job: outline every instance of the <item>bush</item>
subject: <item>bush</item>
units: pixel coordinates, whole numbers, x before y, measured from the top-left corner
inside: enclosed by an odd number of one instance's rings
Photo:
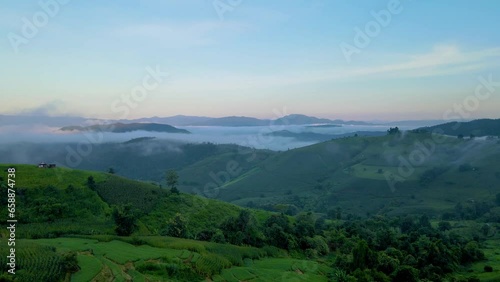
[[[419,281],[418,274],[418,270],[412,267],[408,266],[404,265],[406,266],[402,266],[397,270],[396,270],[394,274],[393,281],[415,282]]]
[[[282,257],[286,256],[286,252],[276,247],[272,246],[263,246],[265,247],[261,248],[264,252],[265,250],[266,255],[270,257]]]
[[[136,267],[136,270],[142,273],[159,273],[162,269],[162,268],[159,263],[148,262],[144,262],[146,263],[140,265]]]
[[[345,271],[341,269],[335,269],[331,275],[333,279],[332,281],[339,282],[347,282],[352,281]]]
[[[226,243],[226,241],[225,237],[223,233],[220,229],[217,229],[217,230],[213,236],[211,237],[211,241],[217,243]]]
[[[139,237],[137,236],[132,236],[132,237],[129,242],[131,244],[137,246],[143,245],[147,244],[147,242]]]
[[[438,226],[440,231],[446,231],[451,229],[451,223],[447,221],[441,221]]]
[[[435,167],[424,171],[424,172],[420,177],[419,181],[420,185],[424,186],[429,184],[446,171],[446,169],[441,167]]]
[[[462,256],[461,259],[462,263],[468,263],[477,261],[481,260],[485,258],[483,251],[479,249],[479,247],[478,243],[474,241],[469,241],[465,246],[462,252]]]
[[[72,251],[65,253],[62,256],[62,265],[65,270],[72,273],[75,272],[76,272],[80,269],[78,265],[77,256],[76,252]]]

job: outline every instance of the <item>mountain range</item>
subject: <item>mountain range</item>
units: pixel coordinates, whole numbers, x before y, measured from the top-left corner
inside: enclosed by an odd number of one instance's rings
[[[251,117],[239,116],[232,116],[213,118],[215,117],[191,116],[179,115],[167,117],[155,117],[132,119],[122,119],[118,120],[108,119],[98,119],[79,117],[61,116],[57,117],[36,115],[0,115],[0,125],[33,125],[40,124],[48,126],[62,127],[71,126],[85,126],[89,124],[104,123],[149,123],[168,124],[174,126],[229,126],[233,127],[242,126],[298,125],[321,124],[354,125],[372,125],[372,123],[361,121],[346,121],[338,119],[333,120],[297,114],[293,114],[275,119],[260,119]]]
[[[33,115],[0,115],[0,126],[11,125],[17,126],[30,125],[43,125],[53,127],[78,126],[88,126],[89,124],[104,123],[151,123],[168,124],[174,126],[250,126],[295,125],[311,125],[316,124],[333,126],[334,125],[369,125],[400,126],[433,126],[443,123],[443,120],[414,120],[394,121],[390,122],[386,121],[363,121],[319,118],[300,114],[291,114],[280,118],[272,119],[261,119],[250,117],[240,116],[214,117],[196,116],[178,115],[166,117],[154,117],[131,119],[101,119],[72,116],[55,116]]]
[[[334,120],[314,117],[298,114],[293,114],[275,119],[260,119],[251,117],[237,116],[232,116],[216,118],[205,117],[185,116],[180,115],[169,117],[157,117],[136,119],[128,122],[157,122],[170,124],[178,126],[265,126],[274,125],[278,126],[283,125],[298,125],[321,124],[330,124],[363,125],[371,125],[371,123],[360,121],[346,121],[338,119]]]

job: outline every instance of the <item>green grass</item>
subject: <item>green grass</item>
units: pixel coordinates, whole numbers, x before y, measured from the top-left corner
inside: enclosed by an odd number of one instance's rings
[[[484,245],[483,250],[487,259],[487,260],[483,262],[475,263],[472,267],[473,273],[479,277],[482,282],[495,282],[500,281],[500,238],[495,240],[490,240],[486,241]],[[484,272],[484,266],[493,266],[493,272]]]
[[[103,264],[109,267],[109,268],[112,272],[114,279],[115,282],[122,282],[126,281],[127,275],[124,273],[119,265],[113,262],[106,258],[102,257],[100,259]]]
[[[128,272],[128,274],[132,277],[132,281],[137,282],[144,282],[149,281],[151,280],[147,280],[146,276],[139,272],[133,269],[130,269]]]
[[[84,254],[82,254],[77,256],[78,262],[79,267],[80,265],[80,270],[73,275],[71,281],[74,282],[83,282],[90,281],[102,271],[103,265],[100,260],[93,256]]]
[[[399,175],[398,167],[394,166],[372,165],[357,164],[357,165],[352,166],[350,171],[352,176],[358,178],[362,178],[376,180],[386,180],[386,174],[393,175]],[[415,172],[409,177],[405,179],[408,181],[413,181],[418,180],[418,176],[425,171],[426,167],[418,167],[420,168],[415,168]]]
[[[0,171],[3,171],[10,167],[16,168],[16,186],[19,187],[31,188],[44,187],[51,185],[63,189],[71,185],[78,188],[85,188],[87,177],[92,175],[97,183],[106,180],[110,176],[104,173],[81,170],[75,170],[62,167],[50,168],[38,168],[36,164],[30,165],[10,164],[0,164]]]
[[[21,223],[18,230],[18,236],[25,238],[58,237],[62,234],[90,234],[94,232],[105,233],[112,231],[112,224],[109,220],[109,206],[93,191],[86,186],[88,176],[93,176],[96,182],[102,182],[109,178],[107,174],[95,172],[68,169],[60,167],[49,169],[38,168],[34,165],[13,165],[16,169],[16,214]],[[1,209],[0,217],[5,218],[7,209]],[[9,165],[1,164],[0,170],[4,171]],[[3,194],[4,188],[0,188]],[[4,229],[0,233],[4,233]]]
[[[310,261],[286,258],[267,258],[253,261],[250,267],[235,267],[223,270],[220,275],[216,275],[213,279],[213,281],[328,281],[325,275],[331,271],[329,267]]]

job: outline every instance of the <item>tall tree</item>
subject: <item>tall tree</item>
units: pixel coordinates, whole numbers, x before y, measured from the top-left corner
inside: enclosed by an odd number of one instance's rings
[[[186,218],[180,213],[176,213],[176,215],[168,221],[168,225],[166,230],[165,235],[175,237],[183,238],[187,238],[187,224],[188,222]]]
[[[178,181],[179,177],[176,171],[172,170],[168,170],[166,174],[166,179],[167,185],[170,189],[170,191],[174,194],[179,194],[179,190],[177,188]]]
[[[92,190],[96,190],[96,183],[93,177],[94,176],[89,176],[87,179],[87,186]]]
[[[133,213],[132,206],[129,204],[122,206],[117,206],[113,209],[113,213],[112,215],[116,225],[115,230],[118,236],[128,236],[132,234],[136,230],[137,226],[136,222],[138,217]]]
[[[397,127],[392,128],[392,126],[388,131],[387,129],[387,133],[390,135],[400,134],[398,133],[400,133],[400,129]]]

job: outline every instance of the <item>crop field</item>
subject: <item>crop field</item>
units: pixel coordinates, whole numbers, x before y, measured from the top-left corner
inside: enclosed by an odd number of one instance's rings
[[[115,240],[108,242],[99,242],[98,240],[74,238],[59,238],[57,239],[43,239],[35,240],[36,243],[43,245],[51,246],[63,250],[72,250],[82,252],[90,252],[92,255],[100,257],[105,257],[117,263],[122,264],[143,259],[152,259],[164,256],[174,257],[179,255],[183,252],[179,250],[155,248],[147,245],[136,246],[120,241]]]
[[[241,281],[319,281],[327,281],[326,275],[331,271],[331,269],[316,262],[285,258],[266,258],[264,259],[251,261],[250,264],[244,267],[235,267],[223,270],[221,274],[214,277],[214,281],[232,281],[236,282]]]
[[[326,281],[324,275],[332,269],[314,262],[287,258],[270,258],[267,250],[251,247],[244,247],[168,237],[140,237],[141,246],[129,244],[135,239],[128,237],[106,236],[86,236],[89,238],[60,238],[54,239],[20,240],[23,245],[29,246],[29,251],[26,255],[34,258],[37,252],[44,252],[45,260],[28,260],[29,269],[38,269],[44,265],[53,265],[47,268],[47,282],[55,275],[60,278],[51,281],[60,281],[64,276],[57,264],[60,258],[59,254],[71,251],[77,252],[77,258],[80,269],[70,277],[72,281],[202,281],[210,277],[214,281],[274,281],[282,279],[294,281]]]
[[[166,191],[158,188],[157,186],[150,184],[136,181],[132,181],[122,177],[114,176],[115,175],[109,177],[106,181],[103,181],[98,184],[96,189],[101,198],[109,204],[111,205],[128,203],[132,205],[132,206],[145,212],[150,212],[158,202],[166,193]]]
[[[16,255],[17,259],[16,264],[16,277],[21,281],[32,281],[49,282],[58,281],[64,278],[65,274],[62,264],[62,257],[52,247],[35,244],[22,240],[17,242],[16,247]],[[9,255],[7,246],[7,241],[1,238],[0,243],[1,246],[0,251],[0,268],[3,272],[7,270],[7,255]]]

